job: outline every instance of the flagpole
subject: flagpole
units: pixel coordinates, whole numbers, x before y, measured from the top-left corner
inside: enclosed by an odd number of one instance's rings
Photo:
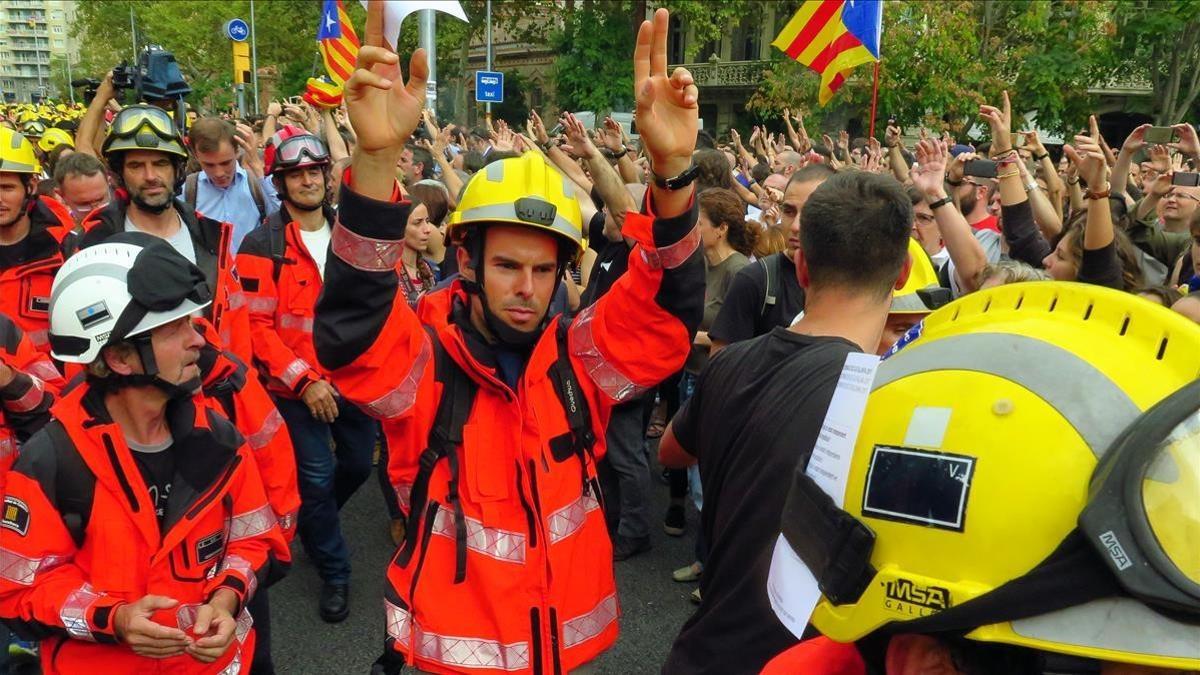
[[[871,105],[869,137],[873,138],[875,135],[876,119],[880,70],[880,60],[876,60],[874,64],[873,75],[873,85]]]

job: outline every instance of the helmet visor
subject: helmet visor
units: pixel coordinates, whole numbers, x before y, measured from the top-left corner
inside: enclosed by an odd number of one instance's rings
[[[1147,523],[1161,551],[1171,566],[1194,584],[1200,586],[1200,491],[1200,410],[1178,425],[1159,445],[1141,480],[1140,493]]]
[[[292,168],[304,164],[323,164],[329,162],[329,154],[323,143],[311,136],[307,135],[287,139],[277,149],[275,157],[275,169],[282,169]],[[303,161],[306,155],[309,161]]]

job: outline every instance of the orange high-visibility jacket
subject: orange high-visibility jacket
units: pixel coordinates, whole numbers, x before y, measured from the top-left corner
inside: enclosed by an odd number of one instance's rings
[[[42,638],[42,673],[87,673],[99,675],[138,673],[236,673],[252,660],[251,619],[242,609],[273,562],[287,548],[262,488],[253,457],[234,427],[199,397],[170,402],[167,410],[176,470],[161,530],[146,486],[120,428],[108,416],[102,394],[80,383],[52,407],[54,419],[23,447],[21,456],[10,473],[0,535],[0,615],[25,636]],[[157,623],[189,630],[197,609],[222,587],[233,591],[240,599],[238,636],[218,661],[207,665],[186,654],[159,660],[142,657],[115,640],[113,622],[115,608],[150,594],[171,597],[180,604],[153,616]]]
[[[318,364],[313,346],[314,307],[323,284],[317,264],[301,240],[298,223],[291,219],[285,205],[244,238],[237,256],[239,278],[246,297],[256,366],[266,377],[268,389],[273,393],[289,398],[297,399],[311,382],[327,378],[327,372]],[[326,217],[331,224],[335,220],[332,211],[326,209]]]
[[[294,451],[290,435],[281,415],[255,372],[235,355],[223,349],[215,330],[205,319],[196,320],[196,326],[205,337],[206,345],[201,351],[200,365],[206,399],[223,416],[232,421],[244,438],[255,459],[267,498],[276,516],[285,539],[290,543],[295,534],[296,520],[300,504]],[[290,551],[285,551],[285,560],[290,560]]]
[[[54,399],[64,384],[62,377],[47,355],[36,348],[29,338],[14,321],[4,314],[0,314],[0,362],[14,371],[14,378],[8,385],[0,389],[0,498],[4,495],[5,475],[17,458],[19,442],[24,442],[50,419],[49,410]]]
[[[66,257],[72,253],[78,237],[73,233],[74,223],[69,212],[63,204],[49,197],[39,197],[32,201],[29,213],[30,230],[25,240],[24,260],[13,266],[0,270],[0,312],[11,318],[41,352],[49,353],[48,333],[50,296],[53,279]]]
[[[245,306],[245,297],[237,280],[234,257],[229,251],[229,242],[233,229],[231,224],[208,218],[186,206],[182,201],[176,199],[174,206],[191,238],[196,254],[196,264],[204,274],[213,296],[213,302],[205,312],[205,316],[216,327],[225,347],[248,364],[252,358],[249,322]],[[97,244],[114,234],[125,231],[127,200],[117,196],[106,206],[93,211],[82,221],[83,234],[80,240],[80,248]]]
[[[624,233],[642,242],[631,252],[628,271],[601,300],[573,319],[563,351],[555,317],[538,340],[514,389],[497,374],[494,353],[469,322],[468,300],[459,285],[424,296],[417,317],[399,291],[396,269],[410,204],[368,200],[344,186],[327,266],[325,290],[316,308],[316,352],[345,396],[382,421],[390,455],[389,476],[412,523],[408,542],[389,566],[385,598],[388,644],[420,669],[440,673],[564,673],[594,658],[616,641],[618,609],[610,543],[599,502],[594,462],[604,454],[604,433],[613,405],[637,396],[681,368],[702,313],[704,274],[694,207],[671,220],[630,214]],[[443,389],[454,368],[465,371],[474,393],[460,441],[442,459],[427,454]],[[585,433],[571,434],[565,400],[578,412],[581,395],[590,414]],[[550,371],[558,362],[568,363],[574,383],[561,397]],[[586,436],[585,452],[571,439]]]

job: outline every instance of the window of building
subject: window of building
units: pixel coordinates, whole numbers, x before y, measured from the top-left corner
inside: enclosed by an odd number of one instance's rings
[[[57,25],[56,25],[52,27],[52,32],[56,34],[62,34],[64,31],[63,26]]]
[[[53,46],[57,49],[62,49],[66,46],[64,40],[58,39],[54,39],[53,42]]]
[[[760,59],[761,39],[761,26],[744,22],[733,33],[733,41],[731,53],[731,59],[735,61]]]
[[[668,45],[668,62],[672,64],[679,64],[684,62],[684,51],[685,31],[680,21],[675,16],[671,16],[669,24]]]

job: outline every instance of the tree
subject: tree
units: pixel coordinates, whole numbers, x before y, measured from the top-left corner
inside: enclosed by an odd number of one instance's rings
[[[563,109],[573,110],[607,111],[614,109],[629,109],[633,102],[632,77],[630,62],[635,35],[631,34],[627,3],[584,0],[575,10],[562,13],[562,28],[551,37],[552,43],[560,55],[554,65],[553,72],[558,102]]]
[[[232,61],[230,41],[223,33],[224,23],[233,18],[250,19],[249,0],[226,0],[222,2],[159,2],[155,0],[95,0],[79,4],[71,35],[81,43],[80,62],[75,68],[77,76],[102,77],[105,72],[121,62],[131,62],[130,18],[132,10],[139,49],[146,44],[157,44],[173,53],[193,92],[189,99],[194,105],[206,101],[216,105],[227,105],[232,99]],[[255,0],[258,64],[276,64],[282,74],[293,73],[291,81],[280,81],[294,93],[300,93],[294,87],[312,74],[316,45],[315,39],[320,9],[320,3],[286,0]]]
[[[1140,79],[1149,82],[1153,90],[1153,115],[1157,125],[1166,125],[1183,121],[1200,94],[1200,0],[1178,0],[1168,3],[1145,0],[1117,2],[1112,11],[1113,49],[1106,73],[1111,80],[1124,81]]]
[[[933,3],[922,0],[898,0],[885,4],[878,110],[881,118],[894,117],[900,124],[947,128],[960,138],[976,124],[979,104],[999,101],[1001,89],[1009,89],[1016,111],[1036,112],[1039,127],[1053,131],[1076,130],[1093,102],[1087,92],[1107,57],[1107,43],[1103,31],[1109,5],[1099,2],[1028,0],[997,2],[990,0],[957,0]],[[818,75],[776,51],[763,83],[748,105],[756,111],[776,114],[785,107],[805,109],[816,121],[838,108],[823,110],[817,107]],[[872,65],[859,66],[837,94],[834,106],[869,112],[872,81]]]

